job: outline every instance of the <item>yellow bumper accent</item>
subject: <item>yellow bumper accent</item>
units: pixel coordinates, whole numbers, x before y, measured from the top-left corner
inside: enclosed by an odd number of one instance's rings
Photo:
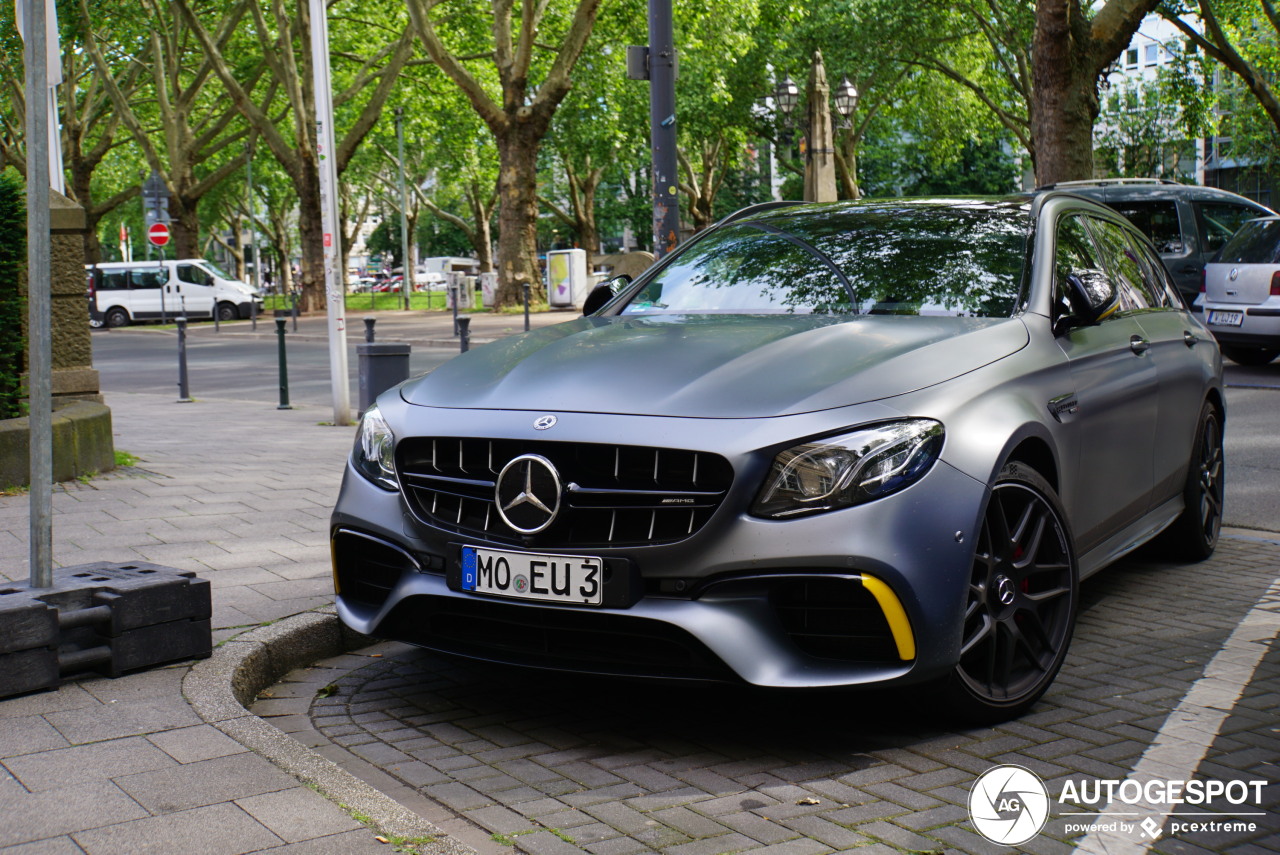
[[[905,660],[914,659],[916,655],[914,637],[907,615],[898,597],[886,583],[870,575],[862,574],[861,579],[864,586],[876,599],[889,625],[900,659]]]

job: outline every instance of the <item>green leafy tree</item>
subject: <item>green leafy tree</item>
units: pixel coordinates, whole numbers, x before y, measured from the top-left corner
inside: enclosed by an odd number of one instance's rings
[[[476,0],[447,4],[434,0],[407,0],[414,27],[429,56],[465,96],[495,138],[499,156],[499,191],[498,306],[514,305],[520,300],[525,283],[541,295],[541,283],[537,265],[537,157],[555,114],[572,86],[571,78],[592,31],[601,0],[520,0]]]
[[[2,169],[0,173],[0,419],[17,418],[25,413],[25,390],[21,379],[25,370],[25,345],[24,330],[25,303],[19,286],[26,264],[26,212],[24,184],[14,169]]]

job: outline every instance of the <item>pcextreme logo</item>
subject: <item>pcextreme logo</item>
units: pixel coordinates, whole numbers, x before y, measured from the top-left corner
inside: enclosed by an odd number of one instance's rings
[[[1024,767],[1013,765],[1001,765],[988,770],[977,779],[970,793],[968,807],[973,825],[980,834],[993,843],[1012,846],[1019,845],[1037,836],[1047,820],[1049,812],[1049,797],[1043,781],[1034,773]]]

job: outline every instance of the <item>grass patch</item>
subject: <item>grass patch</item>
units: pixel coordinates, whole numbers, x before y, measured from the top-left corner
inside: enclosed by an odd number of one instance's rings
[[[136,465],[141,459],[126,451],[116,449],[114,452],[114,462],[117,467],[131,467]]]

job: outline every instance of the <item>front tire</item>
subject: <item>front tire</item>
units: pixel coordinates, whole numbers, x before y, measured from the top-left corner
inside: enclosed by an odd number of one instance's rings
[[[1160,544],[1171,559],[1182,561],[1195,562],[1207,559],[1215,550],[1222,522],[1225,488],[1225,474],[1222,421],[1220,413],[1212,403],[1204,403],[1191,452],[1186,483],[1184,489],[1184,512],[1160,535]]]
[[[1031,708],[1050,686],[1064,662],[1075,624],[1078,593],[1078,569],[1064,510],[1052,487],[1038,473],[1021,463],[1008,463],[994,481],[979,532],[964,610],[960,657],[947,686],[952,709],[971,722],[992,723],[1019,716]]]
[[[227,302],[223,302],[218,304],[217,308],[218,318],[220,322],[239,320],[240,318],[239,308],[234,304]]]
[[[112,307],[104,314],[104,321],[107,327],[112,328],[116,328],[126,326],[130,323],[130,317],[128,311],[120,307]]]

